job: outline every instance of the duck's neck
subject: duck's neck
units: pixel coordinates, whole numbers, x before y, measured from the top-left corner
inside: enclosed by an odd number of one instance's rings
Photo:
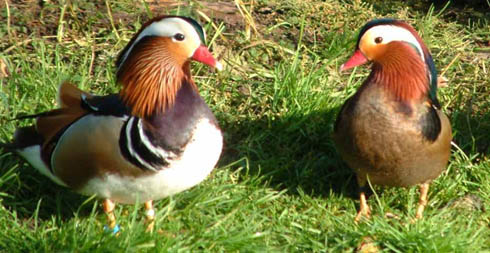
[[[197,90],[197,88],[191,80],[189,62],[184,63],[183,66],[174,61],[169,53],[161,52],[157,54],[153,49],[147,51],[143,46],[138,52],[131,55],[119,69],[117,75],[118,81],[123,87],[120,92],[121,98],[131,110],[132,115],[142,118],[147,118],[153,115],[163,113],[174,105],[176,100],[176,96],[183,83],[187,83]]]
[[[372,78],[371,82],[384,88],[391,94],[395,100],[406,102],[420,99],[427,95],[429,90],[429,83],[426,64],[422,60],[421,56],[416,53],[413,48],[407,48],[409,45],[396,45],[389,49],[389,55],[388,53],[383,56],[381,61],[374,62],[370,78]]]
[[[145,132],[154,143],[155,145],[169,148],[182,147],[188,142],[197,123],[203,118],[215,120],[210,110],[204,101],[200,96],[193,82],[183,82],[176,94],[174,104],[163,112],[156,113],[144,118],[143,119],[143,128]]]

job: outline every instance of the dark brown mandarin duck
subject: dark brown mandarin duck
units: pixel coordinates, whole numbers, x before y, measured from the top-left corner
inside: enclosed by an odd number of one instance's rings
[[[333,138],[337,149],[343,159],[356,173],[360,191],[360,210],[355,218],[358,222],[363,215],[369,217],[370,209],[366,201],[365,192],[368,180],[373,184],[387,186],[400,186],[405,187],[420,184],[420,198],[415,218],[421,218],[427,202],[427,194],[430,182],[441,174],[448,162],[452,137],[450,122],[441,110],[436,94],[437,84],[437,73],[430,53],[415,30],[405,22],[391,19],[379,19],[368,22],[361,30],[354,55],[340,68],[344,70],[372,61],[371,73],[354,95],[345,102],[336,120]]]
[[[154,222],[154,211],[151,202],[183,191],[203,181],[216,165],[222,150],[222,134],[215,117],[200,95],[190,73],[190,61],[195,60],[221,70],[221,64],[216,61],[204,45],[205,37],[202,27],[192,18],[173,16],[164,16],[153,19],[146,23],[123,50],[117,60],[117,81],[122,87],[120,93],[103,96],[96,96],[83,91],[66,82],[59,87],[59,108],[32,116],[37,118],[35,125],[17,130],[11,143],[3,145],[26,159],[30,164],[55,182],[85,195],[96,195],[104,200],[104,209],[108,216],[110,229],[117,229],[114,213],[114,202],[127,203],[145,202],[148,225],[148,229],[152,230]]]

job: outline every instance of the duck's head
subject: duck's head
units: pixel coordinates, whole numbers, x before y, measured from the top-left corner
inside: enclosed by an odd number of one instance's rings
[[[203,63],[219,70],[222,70],[222,65],[212,56],[205,44],[205,33],[202,27],[193,18],[178,16],[161,16],[153,19],[145,23],[120,54],[116,63],[119,72],[124,65],[129,63],[132,59],[143,51],[149,51],[148,57],[156,57],[163,54],[168,57],[164,59],[172,62],[182,67],[187,61],[194,60]]]
[[[399,86],[403,88],[392,88],[397,91],[396,97],[404,99],[411,97],[419,97],[429,91],[429,95],[434,104],[438,105],[436,96],[437,82],[437,72],[433,61],[428,49],[413,27],[403,21],[392,19],[377,19],[369,22],[362,28],[358,36],[356,47],[353,55],[340,68],[341,71],[349,69],[370,62],[374,62],[373,70],[377,70],[375,75],[378,80],[388,86]]]
[[[399,53],[395,50],[397,47],[410,46],[412,53],[419,55],[424,63],[430,56],[429,51],[422,41],[420,37],[412,26],[402,21],[391,19],[377,19],[369,22],[362,28],[359,34],[355,51],[348,61],[341,66],[341,70],[344,70],[361,65],[370,61],[381,63],[385,60],[387,55]]]
[[[117,70],[117,82],[123,86],[120,95],[128,106],[132,108],[132,114],[143,117],[164,111],[174,104],[176,93],[184,82],[194,85],[190,74],[189,63],[193,60],[203,63],[221,71],[222,66],[211,54],[205,44],[205,33],[202,27],[192,18],[178,16],[161,16],[153,19],[144,24],[120,54],[116,62]]]

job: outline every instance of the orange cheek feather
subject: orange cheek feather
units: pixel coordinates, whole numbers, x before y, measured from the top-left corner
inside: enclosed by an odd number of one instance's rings
[[[177,65],[181,66],[187,61],[189,56],[189,55],[186,53],[190,51],[185,44],[177,43],[173,42],[168,38],[164,38],[166,39],[165,43],[166,45],[165,46],[168,50],[169,54],[172,55],[173,60],[175,60],[177,64]]]

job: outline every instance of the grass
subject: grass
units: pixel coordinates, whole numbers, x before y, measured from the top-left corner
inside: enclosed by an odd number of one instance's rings
[[[0,78],[0,140],[9,141],[16,127],[32,123],[8,120],[17,115],[44,111],[54,107],[56,90],[61,81],[69,79],[82,88],[98,94],[116,92],[119,88],[114,83],[114,62],[117,54],[146,19],[159,13],[191,15],[201,20],[207,30],[210,47],[225,65],[225,71],[217,74],[198,64],[193,65],[194,74],[202,95],[215,113],[225,134],[225,147],[219,164],[210,177],[201,184],[185,192],[157,202],[156,230],[154,234],[145,233],[142,205],[118,205],[116,215],[123,231],[116,237],[104,232],[105,217],[96,198],[84,197],[58,186],[39,174],[23,160],[9,153],[0,153],[0,252],[110,252],[114,251],[185,252],[301,252],[306,251],[353,252],[368,236],[379,250],[390,252],[490,252],[490,155],[490,137],[489,20],[488,13],[474,12],[476,7],[455,5],[430,7],[428,3],[419,1],[374,3],[355,1],[266,1],[238,2],[218,5],[220,11],[207,2],[186,2],[172,6],[157,6],[156,2],[108,1],[99,4],[81,1],[51,1],[2,4],[0,15],[4,21],[0,26],[0,58],[7,66],[9,75]],[[412,223],[418,196],[416,186],[409,189],[375,187],[369,202],[373,210],[373,218],[358,225],[353,221],[358,205],[355,177],[337,154],[330,138],[336,114],[344,101],[355,92],[369,72],[365,67],[348,74],[339,73],[338,68],[352,52],[358,29],[369,20],[383,15],[407,20],[418,30],[431,51],[439,70],[449,81],[449,86],[439,89],[439,98],[452,123],[455,146],[447,170],[431,186],[424,220]],[[400,218],[383,218],[388,211]]]

